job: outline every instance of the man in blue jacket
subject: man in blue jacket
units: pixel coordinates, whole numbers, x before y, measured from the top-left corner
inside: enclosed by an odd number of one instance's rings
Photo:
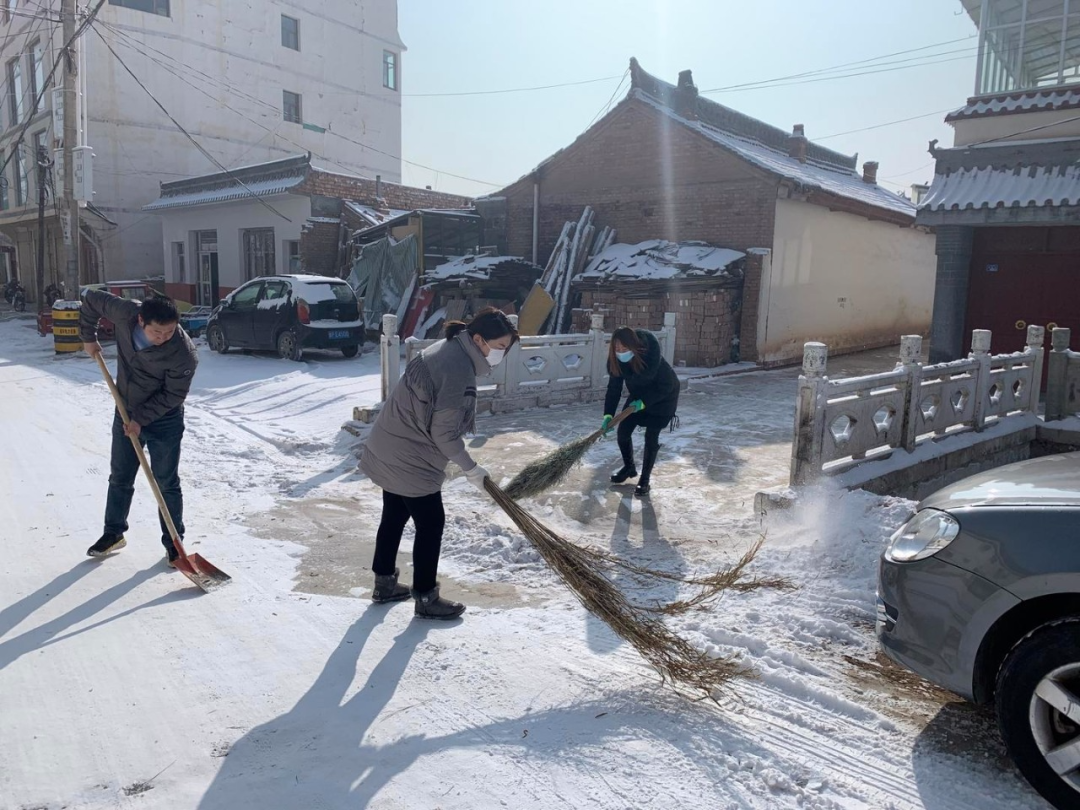
[[[148,451],[152,470],[179,534],[184,536],[183,499],[178,469],[184,426],[184,405],[198,361],[197,350],[179,324],[179,315],[174,301],[160,296],[140,302],[124,299],[101,290],[88,290],[82,297],[80,331],[85,350],[94,358],[102,352],[97,340],[97,324],[102,317],[115,324],[118,361],[117,386],[131,419],[126,428],[118,411],[114,413],[109,484],[102,537],[86,551],[94,558],[118,551],[126,545],[125,533],[139,462],[129,437],[136,437]],[[160,518],[162,540],[170,566],[178,556],[164,519]]]

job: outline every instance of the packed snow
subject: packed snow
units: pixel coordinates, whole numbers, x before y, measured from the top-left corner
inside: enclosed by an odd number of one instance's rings
[[[153,498],[139,481],[125,551],[99,562],[83,555],[99,534],[107,476],[112,401],[95,365],[84,356],[58,358],[28,319],[0,320],[0,424],[6,425],[0,475],[0,767],[0,808],[242,809],[295,808],[731,808],[823,810],[1046,810],[1008,763],[991,717],[893,667],[878,654],[872,631],[876,560],[890,532],[914,507],[909,501],[824,489],[761,521],[752,513],[753,493],[786,481],[797,370],[747,373],[694,382],[682,396],[680,430],[664,435],[650,502],[605,482],[618,457],[614,441],[600,443],[565,483],[524,506],[561,534],[685,576],[730,564],[764,532],[767,540],[750,574],[787,577],[796,589],[734,592],[671,625],[701,650],[738,657],[757,672],[710,702],[691,702],[662,684],[636,653],[579,605],[507,519],[456,472],[445,488],[448,520],[441,570],[445,593],[470,605],[463,622],[445,625],[412,621],[412,605],[371,606],[369,572],[380,494],[355,468],[365,427],[349,422],[353,407],[375,403],[380,389],[377,353],[350,360],[325,354],[297,364],[262,354],[213,354],[200,342],[200,365],[188,404],[183,466],[189,546],[234,577],[229,587],[205,596],[163,565]],[[600,406],[591,404],[480,418],[470,452],[503,482],[538,454],[598,427]],[[637,596],[668,601],[682,592],[673,584]],[[402,549],[403,581],[409,583],[409,555]]]

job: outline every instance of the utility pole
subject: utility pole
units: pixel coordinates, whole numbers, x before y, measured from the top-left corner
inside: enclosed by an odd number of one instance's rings
[[[64,240],[66,257],[65,296],[71,300],[79,300],[80,272],[79,206],[74,193],[74,149],[77,144],[78,134],[77,45],[73,40],[76,30],[76,0],[62,0],[61,7],[63,42],[71,42],[64,60],[62,85],[63,101],[63,203],[61,210],[66,212],[67,226],[64,230]]]
[[[36,156],[37,166],[38,204],[38,227],[37,250],[36,283],[39,313],[44,311],[45,307],[44,283],[45,279],[45,218],[46,196],[46,180],[48,165],[48,160],[46,148],[41,145]]]

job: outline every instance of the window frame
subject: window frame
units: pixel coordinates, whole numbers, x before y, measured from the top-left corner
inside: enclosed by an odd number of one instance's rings
[[[286,272],[289,274],[299,274],[301,270],[300,240],[283,240],[283,257],[285,262]],[[295,267],[293,263],[295,260]]]
[[[251,281],[261,277],[277,275],[276,262],[275,228],[249,228],[241,230],[241,260],[245,281]]]
[[[42,41],[38,39],[30,45],[28,50],[30,61],[30,69],[28,73],[28,78],[30,86],[30,102],[33,106],[35,115],[45,111],[45,99],[46,79],[44,69],[44,47]]]
[[[302,94],[282,89],[283,97],[283,121],[303,125],[303,109]],[[289,117],[289,108],[287,102],[290,96],[295,98],[295,109],[296,119]]]
[[[173,273],[175,279],[175,283],[186,283],[186,243],[182,240],[172,242],[171,260]]]
[[[395,92],[400,92],[400,54],[396,52],[384,49],[382,61],[382,76],[384,89],[388,89]]]
[[[6,170],[0,177],[0,211],[4,211],[9,210],[10,204],[8,191],[9,187],[7,180]],[[6,150],[0,148],[0,165],[3,165]]]
[[[21,56],[8,60],[6,66],[5,77],[8,90],[8,113],[12,120],[10,126],[14,127],[22,122],[24,102],[22,87],[22,69]]]
[[[29,182],[26,170],[25,158],[21,144],[15,147],[15,156],[13,160],[14,165],[15,177],[16,207],[27,206],[29,197]]]
[[[301,44],[300,23],[299,19],[285,14],[281,14],[281,43],[283,47],[299,52],[301,51]],[[290,21],[294,26],[295,46],[286,42],[286,21]]]
[[[148,13],[169,18],[171,18],[171,5],[170,0],[107,0],[110,5],[126,8],[144,13]],[[142,5],[149,5],[153,8],[143,8]],[[164,11],[160,10],[163,6]]]

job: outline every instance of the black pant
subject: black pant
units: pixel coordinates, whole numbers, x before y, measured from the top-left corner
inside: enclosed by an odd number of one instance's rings
[[[375,575],[393,575],[395,568],[396,558],[406,523],[412,518],[415,528],[415,537],[413,549],[413,589],[421,593],[429,591],[436,586],[437,571],[445,522],[445,515],[441,492],[419,497],[407,497],[394,494],[384,490],[382,516],[376,539],[376,547],[372,568]]]
[[[140,442],[148,451],[152,471],[181,539],[184,533],[183,516],[183,501],[179,471],[181,442],[185,429],[183,407],[174,410],[141,429]],[[130,438],[126,437],[120,414],[116,411],[113,423],[110,472],[104,527],[106,533],[121,535],[128,529],[127,520],[134,492],[134,484],[140,465]],[[163,546],[172,550],[172,542],[165,521],[159,514]]]
[[[659,436],[661,432],[670,422],[672,417],[664,415],[658,416],[642,411],[633,414],[620,423],[617,428],[617,438],[620,448],[628,447],[632,448],[632,434],[636,428],[641,427],[645,428],[645,446],[646,450],[659,448]]]

